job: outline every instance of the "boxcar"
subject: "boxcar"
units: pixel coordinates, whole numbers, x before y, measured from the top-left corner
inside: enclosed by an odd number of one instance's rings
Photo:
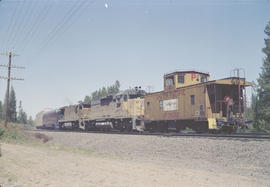
[[[59,111],[57,110],[53,110],[51,111],[45,112],[43,115],[42,120],[42,124],[43,128],[53,128],[53,129],[58,127]]]

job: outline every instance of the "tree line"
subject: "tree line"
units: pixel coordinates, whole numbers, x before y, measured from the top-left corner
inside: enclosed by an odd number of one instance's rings
[[[84,102],[92,102],[90,101],[94,100],[98,99],[107,95],[114,94],[118,93],[120,90],[120,82],[117,80],[116,79],[115,83],[110,86],[106,87],[103,87],[93,92],[89,95],[86,95],[84,99]]]
[[[266,34],[266,38],[264,40],[265,46],[262,50],[262,51],[265,55],[264,59],[263,60],[263,64],[261,69],[261,73],[259,74],[259,78],[257,79],[257,83],[254,83],[254,88],[255,92],[252,96],[252,109],[256,128],[263,131],[270,132],[270,21],[269,21],[265,28],[264,33]]]
[[[7,114],[8,120],[9,122],[26,124],[33,125],[34,123],[32,117],[27,115],[26,113],[23,109],[21,102],[20,103],[19,108],[17,113],[17,103],[15,91],[13,87],[11,87],[10,96],[9,94],[8,110]],[[5,114],[6,102],[5,100],[4,105],[2,101],[0,101],[0,120],[4,120],[5,118]]]

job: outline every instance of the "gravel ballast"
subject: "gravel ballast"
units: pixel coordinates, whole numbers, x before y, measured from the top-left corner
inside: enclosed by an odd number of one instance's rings
[[[160,165],[165,165],[171,167],[183,167],[193,169],[197,169],[202,171],[213,172],[213,175],[219,175],[219,173],[228,173],[241,176],[247,176],[257,181],[269,181],[268,185],[270,186],[270,140],[256,140],[221,138],[208,138],[186,137],[173,137],[153,136],[131,135],[126,135],[94,133],[62,132],[45,131],[43,133],[52,138],[49,142],[49,144],[55,144],[72,148],[91,151],[97,154],[105,155],[107,157],[111,157],[148,163],[152,163]]]

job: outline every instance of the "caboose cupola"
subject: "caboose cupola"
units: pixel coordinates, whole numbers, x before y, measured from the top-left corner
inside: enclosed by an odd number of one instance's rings
[[[196,71],[174,71],[176,72],[169,73],[164,75],[164,90],[171,90],[187,86],[204,82],[209,81],[209,73],[205,73]]]

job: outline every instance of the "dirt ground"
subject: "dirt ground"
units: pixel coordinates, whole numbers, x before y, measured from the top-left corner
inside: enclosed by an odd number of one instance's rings
[[[270,143],[268,141],[248,142],[233,142],[230,144],[243,145],[239,148],[242,153],[238,160],[230,161],[229,158],[221,156],[220,163],[212,157],[214,152],[209,152],[210,148],[214,149],[213,145],[230,142],[218,140],[182,138],[147,137],[114,135],[73,133],[49,132],[46,134],[53,138],[45,146],[29,145],[1,144],[2,150],[2,157],[0,157],[0,182],[1,186],[216,186],[270,186],[269,171],[269,147]],[[265,149],[267,156],[261,163],[257,162],[247,165],[239,159],[249,160],[244,156],[254,157],[253,152],[248,150],[257,149],[256,159],[266,156],[262,153]],[[221,154],[227,151],[230,146],[226,146],[217,150]],[[213,161],[211,166],[206,157]],[[182,158],[177,155],[175,151],[179,152]],[[232,166],[226,167],[225,162],[229,165],[233,164]],[[188,149],[184,146],[193,145]],[[260,145],[262,150],[257,152]],[[235,152],[237,148],[230,150]],[[178,144],[183,144],[177,148]],[[186,154],[182,153],[186,149]],[[198,163],[194,158],[197,157]],[[201,150],[197,148],[201,146]],[[133,142],[132,146],[129,144]]]

